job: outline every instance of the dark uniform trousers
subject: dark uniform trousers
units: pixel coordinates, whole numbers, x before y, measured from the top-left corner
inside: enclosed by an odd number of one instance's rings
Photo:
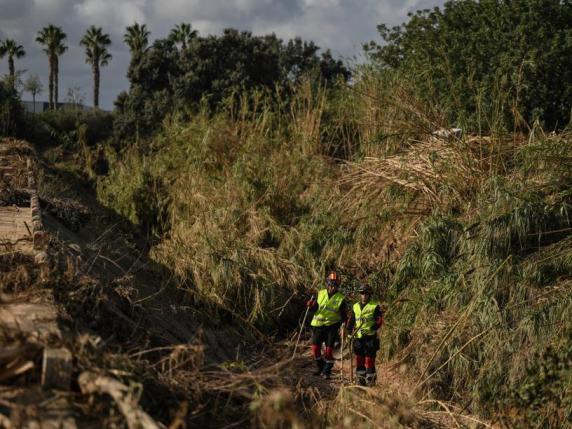
[[[320,345],[324,342],[326,347],[334,347],[335,343],[338,338],[338,333],[340,326],[340,322],[332,325],[328,326],[313,327],[312,344],[316,345]]]
[[[375,383],[376,378],[375,359],[377,351],[380,349],[380,342],[376,335],[372,335],[354,339],[353,347],[356,358],[356,372],[358,384],[363,385],[371,385]]]
[[[329,378],[334,364],[333,349],[338,337],[338,333],[341,323],[335,323],[335,324],[327,326],[314,327],[312,337],[312,347],[313,353],[317,367],[316,375],[322,373]],[[322,343],[325,343],[325,353],[323,358],[321,355],[321,351],[320,351]]]
[[[380,348],[380,342],[376,335],[369,336],[364,336],[361,338],[355,338],[353,343],[354,345],[354,350],[355,354],[368,357],[375,358],[377,352]]]

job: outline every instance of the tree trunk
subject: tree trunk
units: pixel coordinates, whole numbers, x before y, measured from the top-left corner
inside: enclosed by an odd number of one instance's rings
[[[54,81],[54,61],[53,56],[49,56],[49,69],[50,67],[49,76],[49,109],[53,111],[53,107]]]
[[[97,109],[99,105],[99,95],[100,75],[100,71],[98,62],[96,61],[93,66],[94,85],[93,94],[93,100],[94,108]]]
[[[55,57],[54,76],[54,110],[57,110],[58,100],[59,80],[59,59],[56,55]]]
[[[35,101],[36,97],[36,93],[34,92],[32,92],[33,100],[33,113],[37,112],[36,111]]]
[[[11,56],[8,57],[9,69],[9,76],[13,79],[15,75],[14,58]]]

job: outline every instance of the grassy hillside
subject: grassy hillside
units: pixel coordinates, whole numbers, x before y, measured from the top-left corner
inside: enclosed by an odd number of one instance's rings
[[[572,110],[572,3],[538,0],[449,1],[441,7],[414,12],[401,27],[377,26],[383,42],[364,45],[367,62],[351,69],[312,43],[229,30],[218,36],[189,35],[189,44],[171,36],[148,45],[147,34],[127,69],[130,90],[117,96],[114,112],[57,110],[36,115],[23,112],[18,93],[9,81],[0,84],[0,134],[30,141],[38,148],[39,184],[54,266],[41,270],[30,260],[9,252],[0,256],[0,292],[26,293],[25,300],[50,288],[70,334],[66,344],[74,354],[74,381],[82,370],[111,375],[129,387],[129,396],[165,427],[348,428],[392,427],[572,427]],[[325,273],[333,268],[343,275],[342,291],[353,301],[357,284],[368,283],[382,302],[385,322],[378,359],[379,385],[372,389],[342,385],[340,375],[330,383],[309,376],[310,358],[291,355],[307,298],[323,286]],[[125,420],[111,402],[80,394],[74,383],[73,411],[92,427],[125,427]],[[23,376],[13,386],[27,386]]]
[[[365,67],[355,75],[353,84],[326,88],[309,79],[287,90],[234,93],[217,112],[204,108],[165,118],[160,132],[149,139],[99,141],[93,131],[113,119],[110,115],[87,117],[64,111],[38,118],[33,129],[43,155],[42,200],[49,214],[46,222],[55,234],[52,250],[58,263],[47,282],[79,331],[94,332],[106,344],[87,348],[81,335],[70,340],[78,358],[78,369],[118,374],[124,383],[144,386],[141,403],[157,420],[168,423],[177,415],[190,424],[239,422],[254,427],[325,426],[437,427],[475,423],[474,419],[514,426],[562,427],[570,422],[570,314],[572,267],[571,226],[572,137],[570,131],[546,132],[533,123],[525,133],[507,129],[502,109],[482,115],[482,127],[452,132],[438,105],[418,93],[411,77],[401,73],[382,73]],[[367,282],[382,299],[386,317],[380,356],[382,386],[374,390],[314,388],[299,361],[283,360],[292,355],[287,343],[301,320],[304,299],[321,287],[325,271],[335,267],[344,275],[343,291],[353,298],[356,283]],[[77,406],[90,422],[105,414],[105,425],[121,424],[109,403],[90,408],[83,397]]]
[[[384,360],[392,360],[417,381],[415,390],[431,399],[456,402],[470,412],[510,424],[559,427],[572,418],[570,365],[572,357],[570,313],[572,301],[572,218],[572,135],[548,133],[533,125],[526,134],[504,129],[494,117],[483,117],[488,136],[464,130],[463,134],[435,137],[431,131],[449,127],[436,107],[418,98],[405,76],[390,78],[365,70],[352,86],[326,91],[309,81],[299,85],[288,104],[275,103],[275,94],[251,93],[237,97],[216,115],[200,112],[187,121],[166,120],[162,133],[118,152],[107,148],[111,174],[96,183],[99,201],[142,226],[155,243],[150,254],[157,262],[173,268],[180,288],[227,310],[266,335],[291,330],[300,314],[300,299],[319,286],[325,270],[336,266],[344,274],[346,293],[359,281],[368,282],[386,301],[387,324],[382,337]]]

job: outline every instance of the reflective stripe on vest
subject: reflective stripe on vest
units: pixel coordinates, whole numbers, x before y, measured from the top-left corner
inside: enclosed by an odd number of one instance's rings
[[[374,316],[375,310],[379,303],[370,301],[362,309],[359,303],[354,304],[353,309],[355,320],[355,325],[357,330],[355,336],[357,338],[361,338],[364,336],[368,336],[376,334],[375,325],[375,320]]]
[[[337,292],[330,298],[328,296],[327,290],[323,289],[318,294],[317,302],[319,307],[314,316],[310,325],[315,327],[328,326],[341,322],[342,318],[340,312],[340,308],[343,301],[344,297],[341,293]]]

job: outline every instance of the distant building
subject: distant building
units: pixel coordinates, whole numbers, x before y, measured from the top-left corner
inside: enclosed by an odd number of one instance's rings
[[[32,101],[22,101],[22,104],[25,110],[31,113],[41,113],[49,110],[49,102],[37,101],[35,103]],[[57,105],[57,109],[68,109],[72,110],[75,109],[84,111],[88,111],[93,108],[81,104],[65,102],[59,102]]]
[[[32,101],[23,101],[21,102],[25,110],[31,113],[40,113],[46,110],[48,110],[49,106],[49,102],[40,102],[36,101],[35,103]]]

